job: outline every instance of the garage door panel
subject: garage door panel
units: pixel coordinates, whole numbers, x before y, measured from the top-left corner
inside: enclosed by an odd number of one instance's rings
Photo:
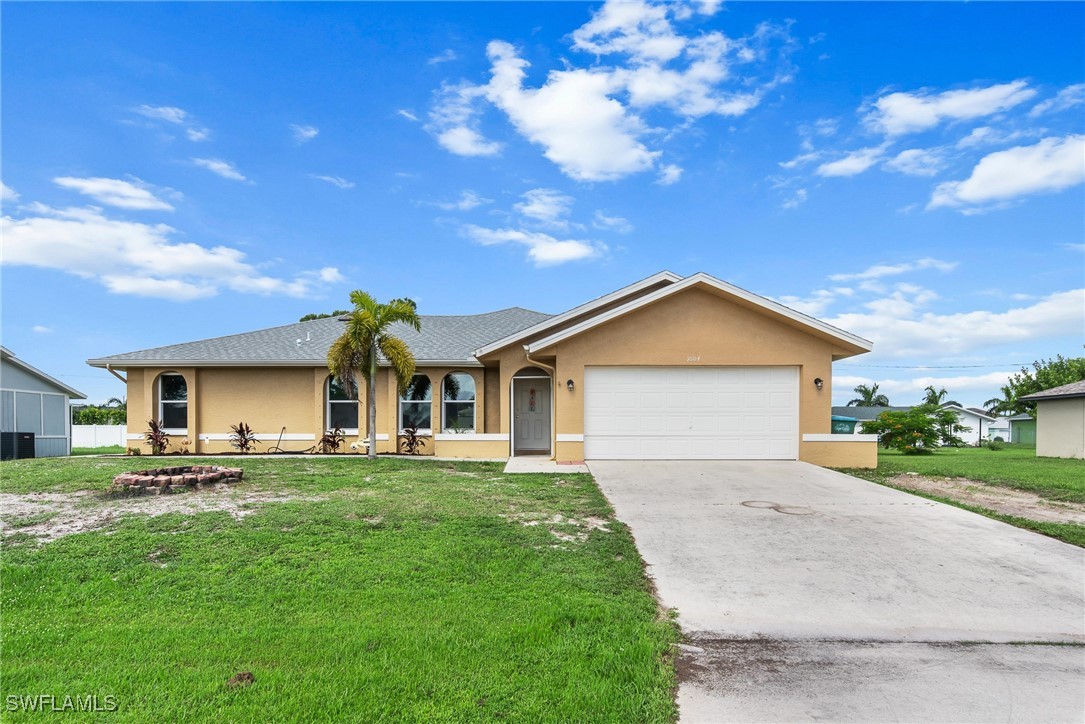
[[[798,368],[782,367],[606,368],[586,368],[585,383],[585,457],[597,459],[797,459],[798,442]]]

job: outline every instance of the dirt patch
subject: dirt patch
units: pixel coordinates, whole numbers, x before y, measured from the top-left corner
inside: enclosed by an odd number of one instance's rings
[[[536,513],[522,513],[502,516],[508,520],[518,522],[525,527],[545,526],[554,538],[560,541],[571,543],[582,543],[587,541],[591,531],[598,530],[605,533],[610,533],[609,521],[593,516],[587,516],[581,519],[566,517],[560,514],[547,517]]]
[[[887,481],[894,486],[941,496],[963,503],[988,509],[1001,514],[1037,521],[1049,522],[1085,524],[1085,504],[1049,500],[1029,492],[990,484],[965,478],[931,478],[915,474],[904,473],[895,476]]]
[[[90,491],[67,493],[0,494],[0,540],[16,536],[29,536],[43,544],[72,534],[104,529],[126,515],[144,515],[154,517],[171,513],[191,515],[206,512],[226,512],[237,521],[256,512],[262,504],[301,500],[325,500],[320,497],[307,497],[263,491],[237,491],[222,486],[216,489],[170,495],[136,497]]]

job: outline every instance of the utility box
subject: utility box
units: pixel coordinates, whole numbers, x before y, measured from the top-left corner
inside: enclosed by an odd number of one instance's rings
[[[843,416],[831,415],[831,432],[834,434],[854,434],[856,425],[859,419]]]
[[[35,458],[35,433],[15,432],[2,432],[0,436],[0,460],[24,459]]]

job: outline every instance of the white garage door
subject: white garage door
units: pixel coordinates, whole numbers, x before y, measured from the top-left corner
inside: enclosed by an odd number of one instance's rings
[[[585,459],[796,459],[798,450],[798,367],[592,367],[585,370]]]

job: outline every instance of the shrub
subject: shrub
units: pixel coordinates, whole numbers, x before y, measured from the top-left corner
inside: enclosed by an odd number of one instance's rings
[[[170,439],[163,429],[163,421],[150,420],[148,423],[148,431],[144,433],[144,442],[151,447],[152,455],[160,455],[164,453],[169,444]]]
[[[1003,443],[1006,441],[1000,436],[995,436],[992,441],[993,442]]]
[[[408,455],[417,455],[421,454],[421,449],[425,447],[425,441],[419,433],[419,428],[411,426],[404,429],[401,438],[401,443],[403,452]]]
[[[922,405],[906,411],[885,411],[876,418],[863,423],[863,433],[878,434],[880,443],[885,447],[899,450],[905,454],[925,454],[933,452],[942,437],[939,422],[931,414],[937,409],[932,406]]]
[[[324,433],[317,445],[321,453],[328,454],[338,452],[345,439],[342,428],[337,428]]]
[[[986,446],[989,450],[996,451],[1004,449],[1004,444],[1001,439],[1002,438],[997,437],[992,440],[988,442]]]
[[[230,445],[243,454],[247,454],[259,444],[256,438],[256,433],[245,423],[242,421],[235,425],[230,426],[232,432],[229,438]]]

